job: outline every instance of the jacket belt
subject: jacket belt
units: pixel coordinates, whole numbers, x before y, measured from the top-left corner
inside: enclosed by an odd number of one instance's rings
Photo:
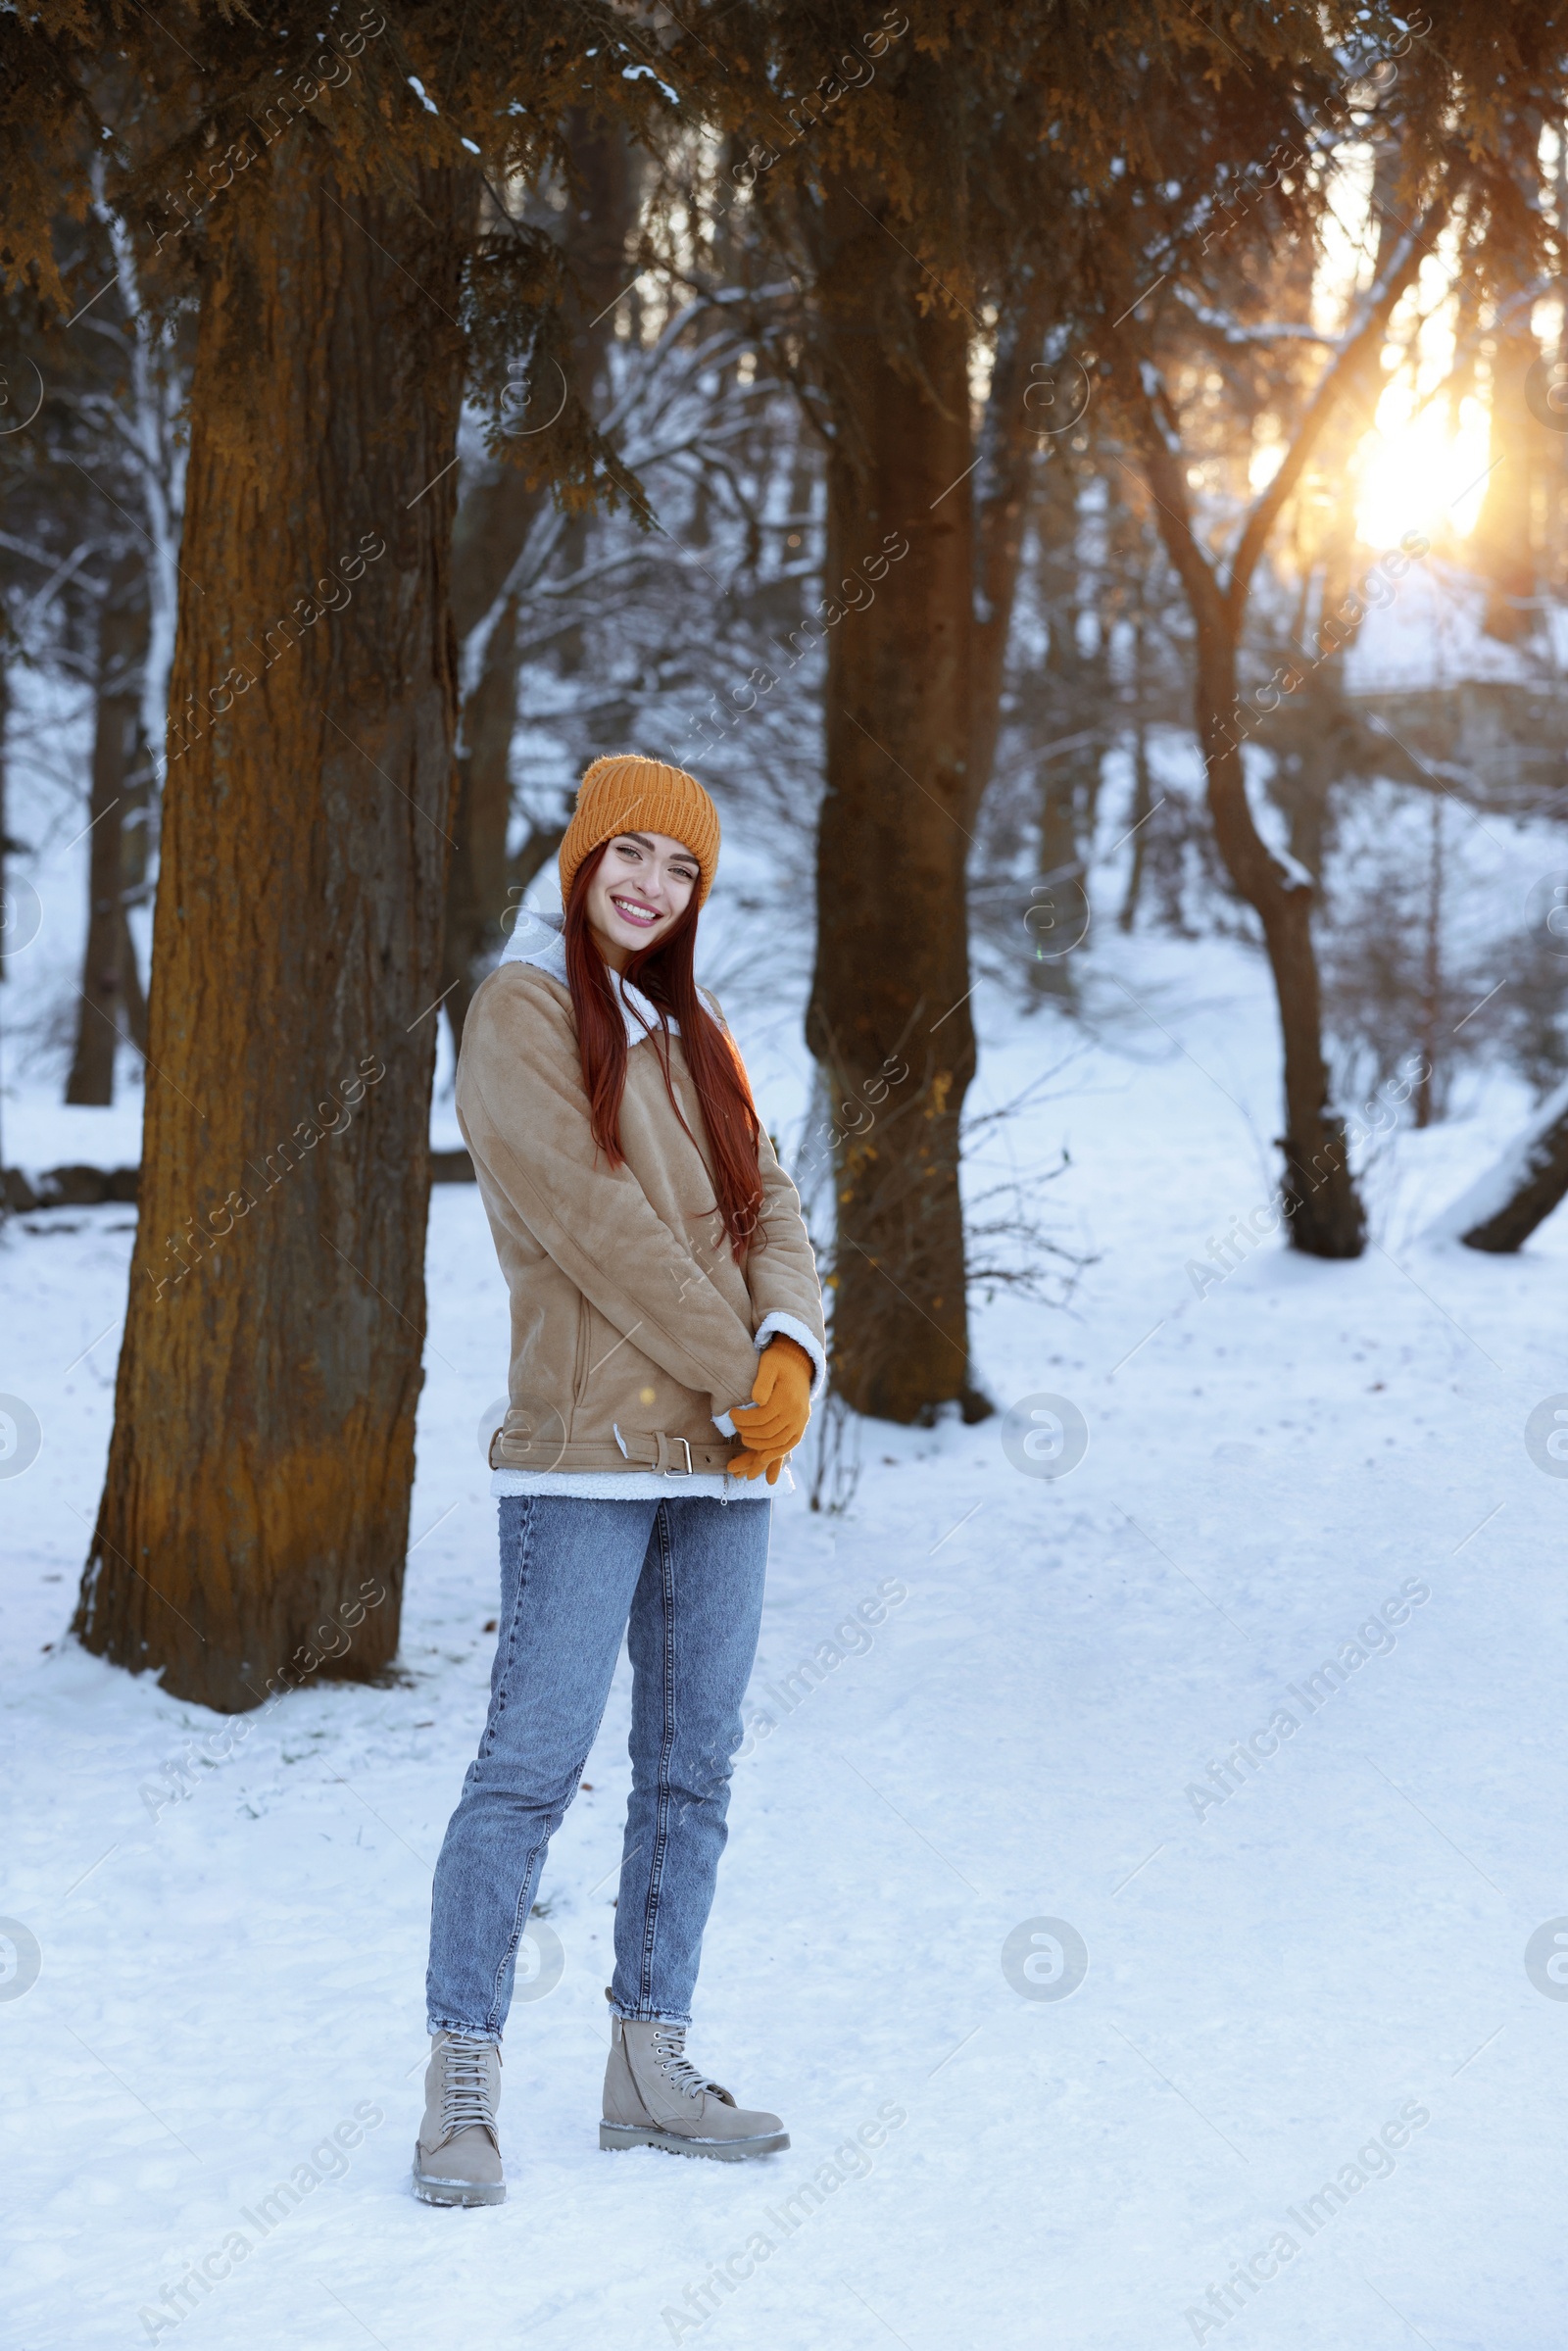
[[[734,1446],[727,1444],[693,1444],[685,1438],[664,1433],[617,1429],[615,1433],[628,1463],[653,1469],[671,1478],[723,1470],[734,1453]]]

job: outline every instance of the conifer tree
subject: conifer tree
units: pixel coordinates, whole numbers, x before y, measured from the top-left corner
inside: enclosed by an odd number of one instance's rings
[[[828,559],[819,616],[828,644],[816,959],[807,1036],[826,1080],[836,1159],[835,1380],[856,1407],[907,1422],[954,1398],[971,1415],[988,1409],[970,1374],[958,1139],[974,1064],[965,878],[976,802],[991,760],[1005,625],[1031,453],[1059,429],[1037,396],[1056,371],[1063,417],[1081,415],[1088,379],[1072,358],[1108,278],[1119,284],[1152,237],[1149,220],[1094,196],[1187,166],[1196,143],[1213,171],[1261,156],[1331,69],[1334,10],[1247,6],[1216,14],[1137,0],[1092,11],[1054,0],[1020,8],[967,0],[933,14],[890,12],[870,28],[842,5],[716,10],[701,29],[733,71],[716,95],[741,159],[730,174],[804,290],[805,375],[828,448]],[[975,432],[977,368],[992,378],[983,430]],[[1089,217],[1107,221],[1118,245],[1107,253],[1084,228]]]
[[[375,1673],[396,1648],[423,1345],[427,1139],[453,795],[456,679],[448,585],[459,409],[466,387],[488,419],[496,454],[580,501],[604,486],[604,456],[577,389],[555,246],[508,201],[560,148],[560,125],[573,106],[641,119],[668,104],[648,38],[600,0],[550,11],[465,0],[394,12],[334,0],[306,27],[293,8],[207,4],[160,12],[51,1],[0,19],[0,116],[9,148],[0,245],[6,275],[53,305],[60,335],[95,289],[72,279],[62,208],[84,213],[95,188],[134,237],[150,301],[200,298],[150,1004],[142,1190],[108,1469],[75,1623],[86,1644],[190,1697],[232,1710],[257,1704],[281,1675]],[[511,439],[501,429],[533,387],[560,381],[565,398],[549,436]]]

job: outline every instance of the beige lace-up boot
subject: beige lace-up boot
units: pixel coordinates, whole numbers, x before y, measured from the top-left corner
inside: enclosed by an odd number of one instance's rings
[[[417,2198],[431,2204],[465,2206],[500,2204],[506,2195],[497,2119],[500,2095],[501,2053],[498,2044],[470,2035],[443,2033],[434,2036],[425,2079],[426,2105],[413,2165],[414,2192]]]
[[[649,2145],[676,2154],[737,2161],[785,2149],[791,2142],[778,2117],[768,2112],[741,2109],[728,2089],[703,2077],[685,2056],[686,2027],[660,2021],[624,2020],[615,2014],[605,2082],[600,2143],[602,2150]]]

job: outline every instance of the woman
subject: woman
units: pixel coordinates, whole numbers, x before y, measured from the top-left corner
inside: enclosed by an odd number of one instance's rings
[[[788,2146],[777,2116],[742,2108],[684,2056],[692,1994],[725,1830],[729,1774],[758,1638],[771,1509],[765,1494],[802,1435],[826,1371],[820,1291],[796,1194],[759,1121],[737,1050],[692,979],[696,921],[716,868],[720,830],[711,800],[684,771],[630,755],[593,762],[560,851],[562,928],[523,917],[501,964],[481,985],[466,1021],[456,1099],[512,1301],[510,1409],[489,1449],[500,1505],[501,1607],[488,1720],[435,1870],[427,1999],[432,2047],[413,2180],[420,2199],[447,2204],[498,2203],[505,2193],[497,2122],[501,2033],[547,1843],[577,1788],[627,1628],[633,1671],[632,1782],[615,1916],[612,2035],[599,2142],[737,2160]]]

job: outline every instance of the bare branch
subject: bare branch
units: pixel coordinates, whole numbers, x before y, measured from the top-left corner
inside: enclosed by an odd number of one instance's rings
[[[1452,198],[1446,194],[1433,203],[1415,225],[1398,239],[1383,272],[1358,305],[1358,314],[1314,391],[1280,466],[1254,502],[1233,555],[1223,594],[1233,627],[1239,626],[1252,574],[1280,512],[1299,478],[1312,450],[1346,389],[1381,349],[1393,312],[1412,282],[1449,214]]]

